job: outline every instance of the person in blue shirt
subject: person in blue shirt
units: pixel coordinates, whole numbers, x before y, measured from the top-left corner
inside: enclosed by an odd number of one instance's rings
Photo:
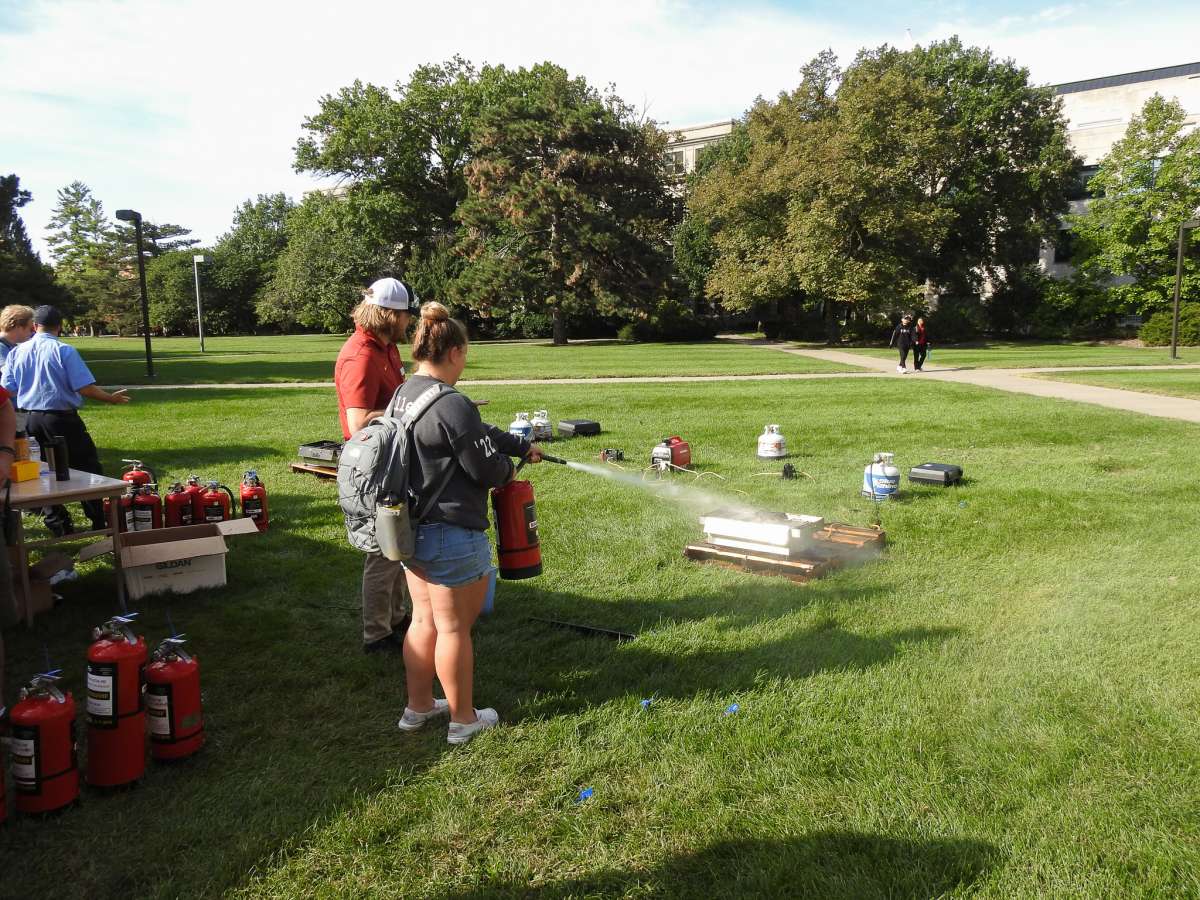
[[[62,314],[53,306],[41,306],[34,311],[34,321],[37,331],[32,339],[19,345],[6,358],[0,382],[15,398],[17,407],[27,412],[27,431],[34,436],[42,447],[47,447],[58,437],[65,438],[70,468],[103,475],[96,448],[78,412],[85,398],[115,404],[127,403],[130,399],[123,389],[110,394],[101,388],[75,348],[59,340],[62,326]],[[60,536],[74,531],[69,512],[63,506],[47,507],[44,513],[45,523],[52,533]],[[93,529],[107,528],[101,500],[82,502]]]

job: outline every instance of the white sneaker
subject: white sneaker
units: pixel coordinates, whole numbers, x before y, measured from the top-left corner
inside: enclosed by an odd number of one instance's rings
[[[903,366],[897,364],[897,372],[900,374],[907,374],[907,369]]]
[[[406,707],[402,716],[398,722],[398,729],[408,732],[419,730],[431,719],[449,714],[449,704],[447,700],[440,698],[434,698],[434,708],[425,712],[418,712]]]
[[[495,727],[499,722],[499,716],[495,709],[491,708],[475,709],[476,721],[469,724],[450,722],[447,737],[448,744],[459,745],[467,743],[479,732]]]

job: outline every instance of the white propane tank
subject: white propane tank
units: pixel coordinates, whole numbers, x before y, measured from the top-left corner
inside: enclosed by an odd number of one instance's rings
[[[900,475],[899,469],[893,464],[894,453],[882,452],[874,454],[873,463],[864,468],[862,495],[877,500],[885,500],[896,495],[899,489]]]
[[[532,440],[533,427],[528,412],[518,412],[515,419],[510,425],[508,429],[509,433],[515,436],[528,440]]]
[[[785,439],[780,432],[780,426],[776,424],[770,424],[765,426],[763,434],[759,436],[757,454],[759,459],[781,459],[787,455]]]
[[[547,410],[539,410],[534,413],[531,423],[532,429],[532,441],[548,441],[553,439],[553,431]]]

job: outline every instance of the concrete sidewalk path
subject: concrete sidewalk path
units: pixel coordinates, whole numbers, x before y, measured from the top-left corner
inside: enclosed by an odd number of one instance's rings
[[[1086,403],[1159,417],[1200,423],[1200,400],[1162,395],[1069,382],[1059,382],[1031,376],[1050,373],[1060,373],[1200,369],[1196,364],[1090,367],[1086,366],[1007,369],[926,366],[921,373],[911,371],[906,375],[898,373],[894,361],[844,351],[800,349],[781,344],[764,345],[776,350],[842,364],[859,366],[896,377],[915,381],[924,380],[950,381],[1022,394]]]

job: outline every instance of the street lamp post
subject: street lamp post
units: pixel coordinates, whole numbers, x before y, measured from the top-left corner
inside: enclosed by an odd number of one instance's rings
[[[142,230],[142,216],[138,211],[126,209],[116,211],[116,216],[120,221],[134,222],[141,299],[142,321],[145,340],[147,378],[154,378],[149,317],[147,289],[146,285]]]
[[[1179,230],[1177,252],[1177,267],[1174,292],[1173,314],[1171,348],[1171,359],[1178,359],[1178,336],[1180,316],[1181,289],[1185,238],[1188,231],[1200,228],[1200,218],[1182,221]]]
[[[209,262],[207,256],[200,254],[193,255],[196,302],[198,333],[201,353],[205,351],[204,339],[202,303],[198,268],[200,264]]]

